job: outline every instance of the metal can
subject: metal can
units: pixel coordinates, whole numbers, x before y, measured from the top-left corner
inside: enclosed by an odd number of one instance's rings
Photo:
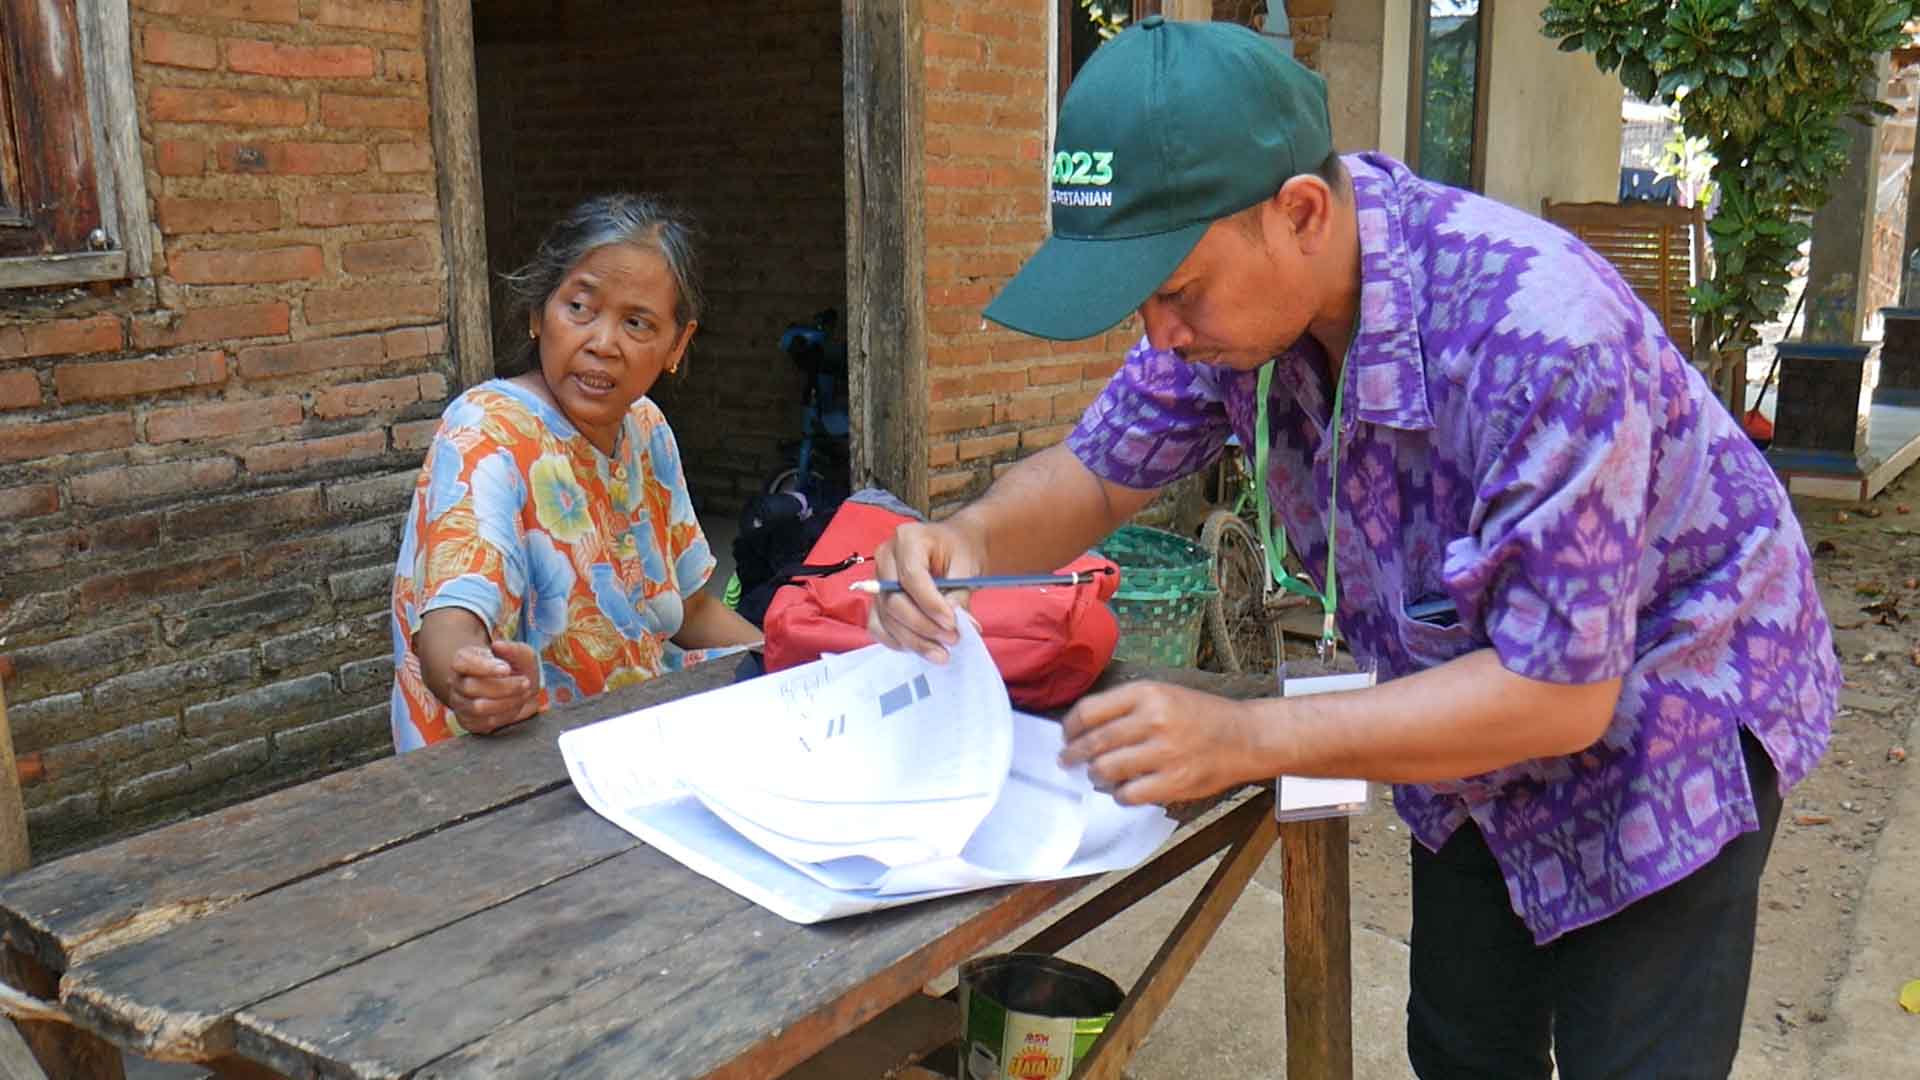
[[[1040,953],[1014,953],[976,958],[960,966],[962,1017],[962,1067],[964,1080],[1064,1080],[1095,1043],[1125,996],[1113,979],[1086,967]]]

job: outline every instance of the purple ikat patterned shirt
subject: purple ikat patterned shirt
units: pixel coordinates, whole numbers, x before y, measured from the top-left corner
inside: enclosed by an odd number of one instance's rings
[[[1502,868],[1514,907],[1541,944],[1607,916],[1694,871],[1759,821],[1738,741],[1741,726],[1758,736],[1778,768],[1782,792],[1805,777],[1825,750],[1840,677],[1804,538],[1780,484],[1756,449],[1610,266],[1559,228],[1490,200],[1424,181],[1385,156],[1347,157],[1354,180],[1362,257],[1362,316],[1347,375],[1339,470],[1339,627],[1355,655],[1391,679],[1491,646],[1510,672],[1567,685],[1623,677],[1621,700],[1603,739],[1587,750],[1442,784],[1395,786],[1395,805],[1418,841],[1435,850],[1471,816]],[[1095,473],[1130,487],[1158,487],[1207,466],[1230,433],[1253,447],[1256,375],[1190,364],[1140,342],[1067,441]],[[1325,570],[1330,393],[1325,352],[1309,337],[1278,359],[1270,408],[1274,436],[1268,482],[1278,520],[1317,584]],[[1460,621],[1441,628],[1407,618],[1410,602],[1451,597]]]

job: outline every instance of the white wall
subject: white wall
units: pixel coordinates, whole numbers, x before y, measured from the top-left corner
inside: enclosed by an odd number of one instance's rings
[[[1560,52],[1555,42],[1541,34],[1540,9],[1528,0],[1495,0],[1491,66],[1489,70],[1485,193],[1492,197],[1537,215],[1543,196],[1559,201],[1613,201],[1617,199],[1623,89],[1616,74],[1600,74],[1590,54]]]

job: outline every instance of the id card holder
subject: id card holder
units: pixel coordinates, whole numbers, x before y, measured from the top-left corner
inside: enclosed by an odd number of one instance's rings
[[[1370,783],[1363,779],[1332,779],[1283,776],[1275,780],[1275,816],[1278,821],[1302,821],[1363,814],[1370,807]],[[1367,689],[1376,684],[1375,670],[1287,679],[1283,671],[1281,677],[1281,697],[1290,698]]]

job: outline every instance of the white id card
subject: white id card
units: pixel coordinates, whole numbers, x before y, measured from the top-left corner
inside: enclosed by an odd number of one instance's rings
[[[1356,815],[1366,811],[1369,798],[1369,784],[1367,780],[1310,778],[1283,775],[1276,780],[1275,815],[1281,822]],[[1288,698],[1365,689],[1375,685],[1375,672],[1367,671],[1282,680],[1282,697]]]

